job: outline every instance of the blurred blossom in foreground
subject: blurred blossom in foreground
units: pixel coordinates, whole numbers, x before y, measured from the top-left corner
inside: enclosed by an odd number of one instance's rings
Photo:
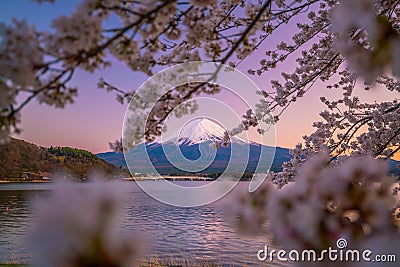
[[[260,233],[260,228],[268,227],[280,245],[285,249],[295,249],[299,250],[310,249],[320,251],[329,247],[335,248],[337,239],[346,238],[351,246],[360,248],[366,245],[373,247],[380,247],[379,252],[393,253],[400,259],[398,246],[393,247],[393,239],[400,240],[395,213],[398,209],[393,191],[394,180],[387,177],[387,162],[367,157],[352,156],[341,162],[328,163],[330,159],[328,153],[320,153],[308,160],[298,171],[294,182],[287,185],[280,189],[276,189],[272,183],[264,185],[254,193],[241,195],[231,209],[235,214],[239,229],[249,232]],[[385,236],[391,236],[391,239],[384,239]],[[371,244],[374,240],[378,240],[376,244]]]
[[[63,267],[98,266],[102,267],[119,266],[133,266],[139,258],[144,245],[138,235],[122,231],[120,227],[124,217],[122,211],[125,193],[122,189],[122,185],[107,183],[94,182],[86,185],[79,184],[57,183],[51,194],[40,198],[36,204],[37,219],[34,223],[30,235],[30,243],[34,262],[37,266],[48,267],[54,266]]]
[[[400,77],[400,37],[397,26],[399,19],[393,19],[389,16],[385,14],[385,10],[392,4],[388,1],[362,0],[355,0],[351,1],[341,1],[340,5],[333,9],[331,16],[331,30],[336,35],[335,42],[336,46],[341,54],[348,60],[350,67],[363,77],[368,84],[373,83],[377,77],[386,74],[390,69],[394,76]]]

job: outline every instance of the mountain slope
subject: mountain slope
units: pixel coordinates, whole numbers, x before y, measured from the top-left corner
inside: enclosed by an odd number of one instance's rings
[[[215,148],[215,143],[224,143],[225,130],[215,122],[204,118],[191,120],[180,132],[163,142],[156,142],[149,144],[139,144],[136,149],[131,150],[126,156],[128,162],[132,170],[139,174],[145,174],[153,171],[146,163],[145,156],[147,154],[152,164],[156,169],[158,173],[165,175],[171,174],[194,173],[211,174],[222,173],[227,167],[230,160],[233,166],[239,166],[244,162],[248,162],[247,166],[245,171],[250,173],[254,172],[260,158],[260,151],[262,147],[268,153],[261,160],[263,168],[258,172],[267,172],[266,166],[274,152],[274,148],[265,146],[254,142],[244,140],[237,137],[231,137],[227,146],[220,145]],[[282,171],[282,164],[292,158],[289,152],[289,149],[277,147],[275,150],[275,155],[272,163],[271,170],[277,172]],[[103,159],[117,166],[126,167],[125,159],[123,154],[111,152],[99,153],[98,157]],[[391,159],[390,164],[390,173],[400,175],[400,169],[396,166],[400,163]],[[190,172],[191,169],[198,169],[197,166],[206,166],[200,171],[194,171]],[[240,173],[239,169],[231,168],[230,171]],[[250,150],[249,159],[244,151]],[[176,167],[171,162],[177,163],[180,167]],[[183,171],[179,168],[184,167],[187,171]],[[212,162],[208,167],[206,162]],[[167,150],[169,158],[165,155]],[[232,150],[236,152],[231,155]],[[201,160],[198,159],[202,156]]]
[[[68,177],[83,178],[87,176],[92,170],[97,170],[111,176],[115,174],[121,174],[122,170],[107,162],[93,154],[87,151],[65,147],[47,148],[42,147],[20,140],[12,138],[9,143],[0,146],[0,180],[29,180],[40,179],[44,177],[51,177],[52,173],[62,173]]]
[[[159,173],[164,174],[194,173],[211,174],[223,172],[227,167],[229,162],[231,162],[230,172],[236,173],[246,172],[255,172],[260,159],[263,164],[259,165],[262,167],[258,172],[267,172],[267,163],[271,161],[274,151],[274,147],[269,147],[253,142],[244,140],[235,136],[230,138],[228,142],[224,146],[225,130],[215,122],[204,118],[193,120],[187,124],[179,133],[163,142],[156,142],[149,144],[140,144],[137,148],[132,150],[126,155],[129,165],[138,173],[147,173],[152,171],[146,164],[145,156],[147,153],[153,165]],[[280,171],[283,162],[290,160],[291,156],[288,150],[277,147],[276,150],[276,155],[272,164],[272,171]],[[98,154],[98,156],[115,165],[126,167],[124,155],[111,152]],[[182,171],[180,167],[176,167],[170,161],[184,167],[187,171]],[[197,168],[198,166],[207,166],[199,171],[189,171]],[[265,153],[261,159],[261,148]],[[166,156],[166,150],[169,157]],[[245,152],[249,150],[248,154]]]
[[[160,150],[160,146],[154,146],[148,149],[150,158],[158,172],[165,175],[183,172],[181,171],[168,162],[168,161]],[[227,154],[231,152],[226,147],[221,147],[218,149],[216,161],[208,168],[201,173],[218,173],[223,171],[227,164],[228,158]],[[278,172],[282,170],[282,163],[289,161],[292,157],[289,152],[289,149],[285,148],[277,147],[275,152],[275,156],[271,167],[271,171]],[[114,152],[107,152],[103,153],[97,154],[98,157],[116,166],[127,168],[124,156],[123,154]],[[182,154],[188,155],[188,158],[195,158],[198,150],[195,146],[191,147],[183,145],[179,147],[183,150]],[[399,161],[391,160],[389,162],[389,173],[395,175],[400,176]],[[150,171],[140,167],[140,162],[137,162],[136,168],[140,171],[145,172]],[[131,154],[134,158],[136,153],[134,151]],[[236,158],[240,160],[242,158]]]

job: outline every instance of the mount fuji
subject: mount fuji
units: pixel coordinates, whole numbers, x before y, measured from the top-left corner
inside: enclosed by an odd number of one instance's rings
[[[139,145],[134,149],[130,150],[126,156],[128,162],[130,166],[134,166],[134,171],[141,174],[145,174],[151,171],[147,166],[143,153],[144,149],[157,172],[164,175],[183,174],[205,174],[210,175],[223,172],[231,161],[229,170],[236,176],[242,173],[243,167],[234,168],[248,162],[244,172],[255,173],[258,162],[270,162],[274,152],[274,148],[245,140],[235,136],[229,138],[227,142],[225,137],[226,133],[225,129],[213,121],[205,118],[197,118],[186,124],[177,135],[171,137],[165,140],[158,140],[152,143],[143,143]],[[277,147],[271,169],[273,171],[280,171],[282,163],[291,159],[288,149],[281,148]],[[126,167],[125,159],[123,154],[111,152],[97,154],[97,156],[117,166]],[[263,155],[269,159],[260,159],[261,149],[265,150]],[[258,169],[259,173],[268,171],[267,167]],[[197,170],[199,166],[207,166],[203,169]],[[215,145],[223,143],[223,145]]]
[[[262,163],[269,162],[274,153],[274,148],[262,145],[255,142],[247,141],[235,136],[231,137],[225,145],[214,145],[224,143],[225,135],[225,129],[213,121],[205,118],[199,118],[191,121],[185,125],[177,135],[162,141],[161,140],[151,143],[143,143],[139,145],[134,149],[130,150],[126,156],[128,163],[134,167],[135,172],[144,175],[151,173],[153,170],[149,168],[146,159],[148,157],[143,154],[144,149],[156,171],[162,175],[185,174],[205,174],[213,177],[219,173],[224,172],[230,162],[234,167],[229,169],[234,177],[243,174],[243,168],[234,169],[235,166],[241,166],[247,162],[245,173],[250,174],[256,172],[267,172],[267,167],[256,170],[259,160]],[[282,170],[282,163],[288,161],[292,158],[287,148],[276,147],[271,169],[271,171],[278,172]],[[98,157],[116,166],[127,167],[124,155],[120,153],[111,152],[97,154]],[[389,162],[389,173],[400,176],[399,162],[392,159]],[[182,167],[187,170],[190,169],[197,171],[184,171],[176,166]],[[265,152],[261,155],[267,158],[260,158],[261,149]],[[207,166],[199,171],[199,166]],[[249,153],[245,152],[249,149]]]

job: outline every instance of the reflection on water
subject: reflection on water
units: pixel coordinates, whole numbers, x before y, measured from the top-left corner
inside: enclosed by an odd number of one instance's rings
[[[3,184],[0,188],[0,262],[9,261],[25,262],[28,259],[29,255],[26,249],[25,240],[25,235],[33,217],[33,205],[31,199],[36,196],[46,191],[14,190],[3,190]]]
[[[127,183],[128,191],[131,195],[125,209],[128,216],[121,226],[127,230],[143,233],[152,241],[152,250],[148,254],[171,257],[183,257],[195,259],[206,259],[239,266],[246,265],[259,265],[256,255],[257,251],[263,248],[265,244],[272,245],[271,236],[249,237],[242,237],[237,235],[232,227],[226,222],[222,211],[214,204],[200,207],[186,208],[179,208],[160,203],[141,191],[135,183]],[[30,223],[34,218],[33,199],[46,193],[53,186],[50,184],[1,184],[0,189],[0,263],[13,261],[24,262],[29,262],[29,254],[25,240],[26,233]],[[239,186],[248,186],[248,184],[240,184]]]

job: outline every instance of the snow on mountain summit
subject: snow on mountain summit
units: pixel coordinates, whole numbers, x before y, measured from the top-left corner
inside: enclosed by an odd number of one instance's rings
[[[191,121],[184,126],[181,130],[177,138],[175,138],[174,142],[180,144],[197,144],[209,141],[223,142],[226,130],[218,124],[210,119],[204,118],[198,118]],[[245,141],[240,138],[236,137],[231,137],[231,142],[245,143]]]
[[[216,123],[208,119],[204,118],[195,119],[186,124],[181,130],[179,135],[179,139],[185,139],[193,143],[199,143],[207,141],[222,141],[225,135],[225,129]]]

